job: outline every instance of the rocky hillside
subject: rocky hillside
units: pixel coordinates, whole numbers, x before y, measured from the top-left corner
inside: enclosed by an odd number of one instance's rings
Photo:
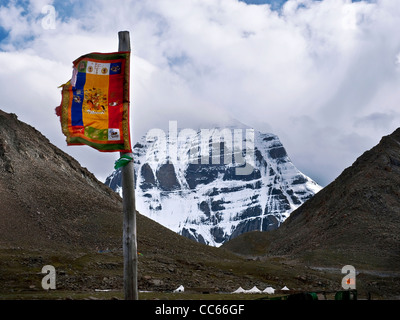
[[[400,271],[400,128],[391,134],[382,138],[379,144],[362,155],[334,181],[302,206],[293,212],[278,230],[268,233],[252,233],[228,242],[224,247],[243,254],[270,255],[289,255],[293,257],[302,257],[306,263],[326,263],[331,264],[335,260],[339,265],[352,264],[356,267],[378,270]]]
[[[101,183],[87,170],[81,167],[77,161],[54,146],[45,137],[32,127],[17,120],[17,115],[0,112],[0,199],[1,203],[0,218],[0,244],[36,246],[71,245],[102,247],[106,245],[119,246],[119,230],[113,229],[121,220],[120,210],[121,206],[119,197]]]

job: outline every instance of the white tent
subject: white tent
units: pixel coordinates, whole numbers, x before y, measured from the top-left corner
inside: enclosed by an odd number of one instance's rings
[[[178,293],[176,292],[184,292],[184,288],[182,284],[181,286],[180,286],[176,289],[172,292]]]
[[[290,289],[286,286],[285,286],[280,290],[288,290]]]
[[[246,291],[241,287],[238,288],[238,289],[231,293],[243,293]]]
[[[264,293],[270,294],[274,294],[275,293],[275,289],[271,287],[268,287],[264,289],[263,292]]]
[[[260,291],[255,285],[252,289],[244,291],[246,292],[244,293],[261,293],[261,289]]]

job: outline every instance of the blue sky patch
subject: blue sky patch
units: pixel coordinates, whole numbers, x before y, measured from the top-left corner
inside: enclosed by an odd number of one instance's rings
[[[0,42],[1,42],[8,36],[9,32],[9,31],[6,30],[0,26]]]
[[[279,10],[287,1],[288,0],[238,0],[249,4],[254,4],[258,5],[267,4],[271,5],[271,9],[275,10]],[[352,2],[362,2],[360,1],[371,2],[375,0],[373,0],[352,0]],[[322,0],[313,0],[316,1],[324,1]]]
[[[287,0],[238,0],[249,4],[254,4],[258,5],[267,4],[271,5],[271,9],[280,9]]]

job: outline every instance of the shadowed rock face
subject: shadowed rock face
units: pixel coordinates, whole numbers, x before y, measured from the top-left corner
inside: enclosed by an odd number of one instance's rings
[[[242,175],[237,174],[237,168],[245,165],[233,155],[231,163],[225,163],[225,153],[230,150],[224,141],[219,144],[219,161],[211,161],[217,159],[210,144],[208,164],[203,164],[199,155],[194,154],[193,158],[187,157],[192,150],[200,150],[200,132],[187,145],[178,145],[178,150],[182,150],[176,162],[164,159],[153,160],[159,153],[155,145],[144,140],[134,146],[135,171],[137,176],[136,191],[137,207],[142,213],[173,230],[189,238],[203,243],[217,246],[245,232],[256,230],[270,231],[278,228],[291,212],[310,198],[322,188],[295,168],[290,160],[284,147],[275,135],[255,132],[254,147],[254,154],[251,158],[245,151],[241,151],[251,169],[248,174]],[[107,179],[105,183],[116,191],[120,192],[121,178],[119,171],[115,171]],[[246,143],[244,139],[234,142],[244,147]]]
[[[152,188],[156,186],[156,181],[153,173],[149,165],[147,163],[142,166],[140,173],[142,177],[142,182],[140,186],[142,190],[147,190]]]
[[[158,169],[156,173],[157,179],[158,180],[160,189],[164,191],[171,191],[180,189],[180,185],[177,179],[175,171],[174,166],[173,164],[162,164]]]

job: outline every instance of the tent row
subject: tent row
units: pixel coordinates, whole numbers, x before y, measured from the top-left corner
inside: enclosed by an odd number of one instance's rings
[[[262,291],[255,286],[254,287],[248,290],[246,290],[241,287],[240,287],[232,293],[262,293],[273,294],[275,293],[275,289],[271,287],[268,287],[266,288]],[[176,289],[172,291],[175,293],[184,292],[185,290],[184,286],[182,285],[181,285]],[[287,291],[290,289],[285,286],[280,290],[283,291]]]
[[[273,294],[275,293],[275,289],[271,287],[268,287],[266,288],[262,291],[255,286],[254,287],[248,290],[246,290],[241,287],[240,287],[232,293],[262,293]],[[285,285],[281,290],[285,291],[290,290]]]

